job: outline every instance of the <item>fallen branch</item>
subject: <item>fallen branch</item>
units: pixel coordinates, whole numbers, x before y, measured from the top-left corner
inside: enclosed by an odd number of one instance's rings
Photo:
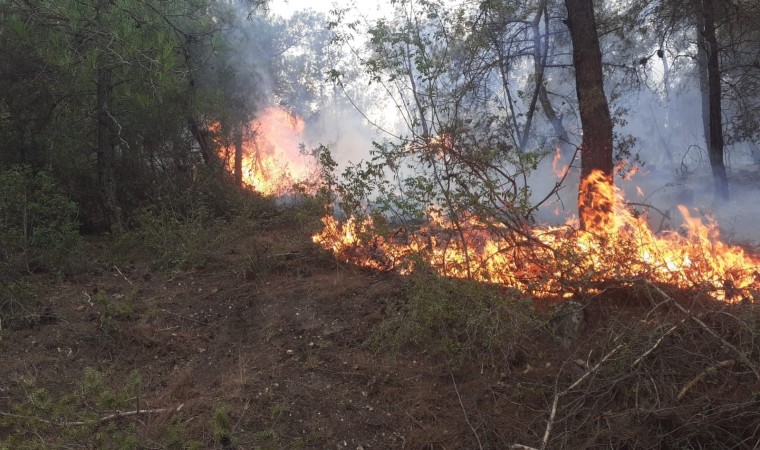
[[[681,390],[677,396],[677,400],[680,401],[688,392],[692,388],[701,381],[708,375],[710,371],[732,366],[736,362],[733,360],[725,360],[707,368],[689,381]]]
[[[455,391],[464,415],[464,418],[467,424],[473,433],[477,441],[479,449],[483,450],[483,446],[476,430],[470,421],[465,407],[462,401],[462,399],[458,390],[455,379],[453,373],[450,372],[450,374]]]
[[[680,325],[687,319],[685,318],[678,323],[674,325],[663,334],[655,343],[652,347],[635,360],[633,364],[632,363],[632,368],[636,367],[642,360],[650,354],[661,344],[665,337],[666,337],[671,333]]]
[[[122,272],[116,265],[113,265],[113,267],[118,273],[121,277],[131,285],[133,284]]]
[[[657,286],[645,280],[644,281],[645,285],[652,288],[660,295],[683,313],[687,315],[689,319],[696,323],[718,341],[726,348],[732,351],[736,354],[743,364],[747,366],[754,374],[759,381],[760,379],[760,373],[756,367],[752,363],[745,354],[721,337],[713,330],[702,321],[681,305]]]
[[[556,414],[559,400],[560,398],[579,386],[590,376],[597,371],[603,364],[623,347],[623,344],[620,344],[606,354],[599,362],[588,370],[578,379],[562,392],[555,392],[549,417],[541,445],[539,450],[544,450],[548,444]]]
[[[157,414],[170,411],[178,412],[183,408],[184,404],[180,404],[175,408],[141,409],[129,411],[117,412],[100,418],[96,420],[88,421],[74,421],[70,422],[64,421],[52,421],[32,416],[26,416],[3,412],[0,412],[0,415],[10,417],[32,420],[53,425],[68,427],[89,425],[96,424],[100,424],[119,419],[144,414]]]

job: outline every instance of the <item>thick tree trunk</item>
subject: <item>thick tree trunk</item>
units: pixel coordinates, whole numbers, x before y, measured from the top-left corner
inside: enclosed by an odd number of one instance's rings
[[[599,195],[599,188],[606,188],[597,184],[589,185],[583,182],[595,171],[601,172],[602,177],[599,183],[611,185],[613,181],[613,126],[603,85],[602,58],[596,26],[592,0],[565,0],[568,16],[567,22],[573,46],[573,63],[575,70],[576,88],[583,134],[580,150],[581,156],[581,188],[578,202],[581,225],[584,229],[594,230],[603,225],[599,222],[609,218],[611,205],[597,202]]]
[[[121,233],[124,229],[122,214],[116,194],[116,184],[114,170],[115,151],[114,146],[114,120],[110,112],[110,107],[113,94],[113,87],[111,79],[111,70],[108,66],[108,62],[102,53],[98,59],[96,92],[97,160],[97,165],[100,194],[104,215],[111,232]],[[109,4],[108,0],[99,0],[98,21],[101,26],[106,27],[103,17]]]
[[[713,0],[702,0],[702,18],[700,16],[698,46],[702,55],[698,55],[698,62],[706,65],[700,67],[700,77],[703,107],[703,121],[705,125],[705,136],[708,148],[708,153],[713,176],[715,196],[723,200],[729,200],[728,182],[724,160],[724,142],[722,126],[721,85],[721,78],[719,58],[719,51],[715,26],[715,13]]]

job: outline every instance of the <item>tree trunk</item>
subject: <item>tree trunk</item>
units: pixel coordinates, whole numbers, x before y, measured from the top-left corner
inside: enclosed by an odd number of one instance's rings
[[[705,136],[713,176],[715,196],[723,200],[729,200],[729,193],[727,177],[724,161],[724,142],[722,126],[721,85],[721,78],[719,58],[719,50],[715,26],[715,13],[713,0],[702,0],[702,13],[699,21],[698,38],[698,45],[699,49],[698,60],[700,64],[700,85],[701,83],[703,121],[705,125]]]
[[[578,203],[581,227],[590,231],[604,226],[603,222],[611,215],[611,205],[604,202],[598,202],[600,189],[608,188],[613,183],[613,126],[603,86],[602,58],[596,26],[592,0],[565,0],[568,16],[567,24],[570,31],[573,48],[573,63],[575,70],[576,88],[583,134],[580,150],[581,156],[581,186]],[[602,177],[598,183],[590,184],[584,183],[594,171],[599,171]]]
[[[543,48],[541,47],[540,36],[534,36],[534,66],[536,73],[540,72],[541,82],[538,97],[545,115],[553,128],[555,133],[557,142],[562,156],[571,156],[569,149],[569,136],[561,118],[555,110],[548,96],[544,79],[544,68],[546,65],[549,52],[549,12],[546,4],[546,0],[542,1],[544,13],[544,24],[545,34],[543,38]],[[538,27],[534,27],[534,33],[538,33]]]
[[[235,180],[237,185],[243,187],[243,171],[242,167],[243,145],[243,135],[245,124],[244,122],[241,122],[235,132],[235,140],[234,144],[235,148],[234,155],[234,168]]]
[[[216,165],[217,159],[213,151],[213,147],[211,141],[211,137],[209,131],[204,127],[200,126],[194,118],[188,118],[188,125],[192,135],[198,144],[199,145],[200,151],[206,165],[212,167],[212,169],[216,169],[217,163]]]
[[[112,232],[121,233],[124,229],[121,209],[116,194],[116,184],[114,172],[114,120],[110,112],[110,107],[113,95],[113,87],[111,79],[111,70],[103,49],[98,59],[97,68],[96,105],[97,147],[97,165],[100,194],[104,215],[109,228]],[[103,30],[108,29],[103,17],[109,5],[108,0],[99,0],[98,7],[98,22]],[[108,45],[103,41],[102,47]]]

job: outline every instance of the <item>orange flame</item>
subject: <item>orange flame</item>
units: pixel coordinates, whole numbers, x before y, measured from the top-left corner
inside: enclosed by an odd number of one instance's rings
[[[295,183],[313,181],[315,172],[314,168],[300,151],[305,125],[303,119],[282,108],[276,107],[267,107],[248,126],[244,133],[242,148],[242,179],[244,184],[255,191],[267,196],[284,194],[290,190]],[[220,149],[220,156],[226,159],[225,165],[230,172],[235,172],[234,146],[227,146]]]
[[[322,218],[324,229],[313,236],[314,242],[331,251],[339,258],[365,267],[382,270],[396,269],[405,274],[414,270],[414,255],[443,275],[495,283],[513,287],[540,297],[568,297],[568,286],[597,286],[606,281],[644,279],[683,288],[704,290],[716,299],[732,302],[760,297],[760,259],[747,255],[742,248],[720,242],[717,224],[709,218],[705,224],[682,206],[678,208],[684,219],[683,232],[669,231],[658,235],[652,232],[645,218],[635,215],[625,206],[621,191],[600,172],[592,172],[581,184],[581,199],[587,201],[584,220],[586,230],[578,230],[573,224],[557,227],[537,227],[526,230],[509,230],[503,225],[486,224],[474,216],[458,217],[453,222],[437,214],[428,214],[428,224],[413,232],[401,229],[390,237],[377,234],[372,220],[351,218],[341,224],[330,215]]]
[[[555,154],[552,161],[552,171],[558,178],[562,178],[566,174],[569,169],[569,165],[567,164],[560,165],[561,159],[562,161],[561,148],[556,146]]]

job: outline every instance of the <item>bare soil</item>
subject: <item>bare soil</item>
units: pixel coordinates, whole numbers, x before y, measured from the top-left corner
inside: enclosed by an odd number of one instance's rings
[[[116,420],[120,423],[136,423],[145,448],[159,448],[169,425],[182,422],[187,434],[209,448],[347,448],[351,449],[430,448],[507,448],[516,443],[538,448],[542,443],[554,393],[581,377],[628,331],[630,336],[658,336],[682,318],[671,308],[654,308],[649,299],[613,289],[596,298],[583,300],[588,323],[576,345],[561,348],[549,330],[532,330],[519,345],[519,357],[506,361],[480,356],[455,367],[422,348],[406,347],[396,352],[369,344],[375,328],[391,313],[389,302],[405,298],[408,281],[399,275],[368,271],[338,262],[311,242],[308,227],[293,225],[268,229],[222,247],[203,269],[173,274],[154,272],[145,260],[58,282],[38,280],[47,287],[30,310],[37,315],[28,325],[5,331],[0,344],[0,411],[9,411],[11,404],[25,401],[25,382],[32,380],[55,395],[75,391],[86,367],[102,370],[116,387],[134,370],[142,376],[140,409],[167,408],[162,414],[139,414]],[[644,388],[620,375],[620,383],[641,394],[635,401],[621,391],[619,400],[594,401],[595,390],[582,386],[589,398],[568,395],[562,403],[572,402],[599,430],[573,437],[572,409],[560,411],[549,448],[595,447],[606,441],[612,447],[666,448],[642,439],[623,440],[626,433],[684,427],[680,409],[667,418],[667,402],[708,365],[697,357],[678,374],[666,372],[652,386],[672,384],[670,393],[660,393],[660,406],[649,405],[644,418],[629,405],[644,409]],[[727,374],[695,384],[690,393],[707,402],[735,398],[737,403],[758,395],[760,385],[738,361]],[[694,327],[668,335],[668,346],[682,345],[687,355],[701,338],[710,349],[721,347]],[[231,412],[230,441],[214,439],[210,416],[221,403]],[[745,412],[738,432],[746,444],[737,448],[757,448],[760,417]],[[92,300],[98,297],[131,302],[129,312],[106,322],[107,306]],[[708,314],[705,321],[729,339],[733,322],[720,325],[721,314],[738,315],[719,306],[721,313]],[[652,347],[655,339],[628,347],[632,354]],[[552,307],[538,304],[537,313],[548,321]],[[659,347],[652,353],[654,362],[668,359]],[[742,314],[758,315],[746,304]],[[734,358],[727,350],[721,360]],[[0,435],[19,431],[4,428]],[[621,411],[609,409],[619,401]],[[677,339],[693,341],[679,345]]]

